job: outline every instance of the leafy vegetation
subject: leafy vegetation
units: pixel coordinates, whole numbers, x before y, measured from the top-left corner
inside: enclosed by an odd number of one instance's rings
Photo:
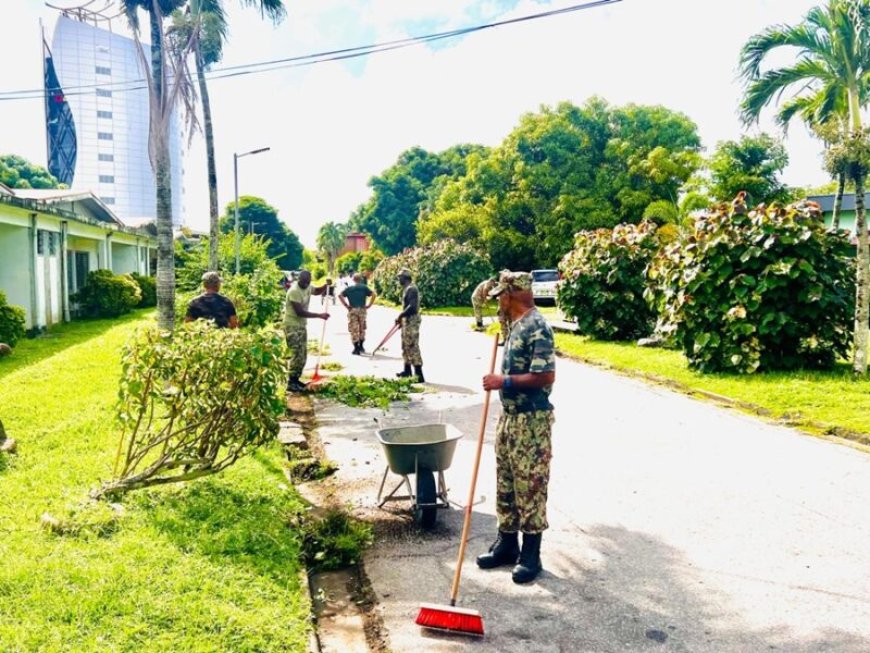
[[[326,571],[344,568],[357,563],[360,559],[362,552],[373,540],[371,526],[353,519],[342,511],[336,509],[328,512],[323,518],[317,519],[306,518],[299,521],[306,564],[311,569]]]
[[[82,314],[87,317],[97,318],[104,317],[116,317],[128,313],[138,306],[142,299],[142,292],[137,282],[129,275],[115,275],[111,270],[99,269],[88,273],[85,284],[73,297],[73,301],[77,303]]]
[[[0,155],[0,183],[12,188],[25,189],[53,189],[61,186],[56,178],[41,166],[32,163],[20,156],[12,154]]]
[[[397,279],[398,272],[403,268],[409,269],[420,292],[421,306],[426,307],[457,304],[469,302],[471,293],[479,282],[491,275],[491,268],[485,257],[473,247],[448,240],[443,240],[429,246],[413,249],[381,261],[373,274],[374,287],[378,295],[389,301],[400,303],[403,291]]]
[[[621,340],[634,339],[650,334],[655,322],[655,316],[644,298],[646,286],[645,269],[658,250],[655,223],[644,222],[639,225],[619,225],[611,230],[581,231],[576,235],[574,249],[565,256],[559,266],[564,280],[559,284],[558,303],[566,315],[575,319],[580,333],[606,340]]]
[[[254,196],[239,196],[239,228],[242,235],[255,235],[266,242],[266,255],[275,261],[279,268],[285,270],[295,270],[301,266],[303,247],[297,235],[278,218],[278,210],[269,204],[262,198]],[[234,248],[235,226],[235,203],[228,203],[225,208],[224,216],[220,219],[220,228],[223,234],[230,236]],[[219,243],[219,266],[224,270],[224,258],[222,250],[225,246]],[[234,257],[232,270],[234,271]]]
[[[0,412],[9,435],[19,441],[19,455],[7,458],[0,476],[4,496],[0,504],[0,651],[74,651],[82,653],[152,649],[155,645],[168,651],[306,651],[310,627],[308,594],[300,585],[301,537],[292,526],[305,505],[286,482],[281,469],[283,455],[277,446],[263,447],[222,474],[187,484],[146,490],[126,496],[122,517],[103,503],[81,505],[80,498],[110,474],[119,436],[114,418],[121,347],[136,330],[154,323],[154,313],[138,311],[118,319],[81,321],[53,327],[49,337],[21,341],[14,356],[0,360]],[[67,531],[62,536],[40,529],[39,514],[54,514]]]
[[[409,400],[410,393],[423,391],[413,385],[412,381],[406,378],[388,379],[369,376],[362,377],[338,375],[317,387],[317,391],[323,396],[352,407],[375,407],[387,410],[392,402]]]
[[[17,343],[25,334],[25,328],[26,318],[24,309],[18,306],[10,305],[4,292],[0,291],[0,342],[8,345],[11,347],[15,347]]]
[[[364,252],[347,252],[336,259],[335,264],[336,273],[342,276],[356,273],[359,269]]]
[[[156,279],[151,276],[141,275],[134,272],[129,275],[140,288],[141,298],[138,307],[142,308],[156,307]]]
[[[854,310],[853,272],[848,243],[842,234],[825,231],[817,207],[808,203],[750,211],[737,199],[732,206],[724,205],[706,217],[697,219],[695,227],[663,250],[650,265],[649,274],[652,285],[647,294],[659,313],[659,332],[670,337],[682,348],[692,366],[706,372],[725,371],[752,373],[762,369],[829,368],[848,352],[851,341],[849,325]]]
[[[791,201],[791,193],[780,177],[789,160],[787,152],[783,144],[765,133],[757,136],[744,136],[738,141],[725,141],[718,144],[709,164],[711,176],[710,193],[717,201],[729,201],[741,192],[746,192],[747,204],[752,206],[763,203],[786,202]]]

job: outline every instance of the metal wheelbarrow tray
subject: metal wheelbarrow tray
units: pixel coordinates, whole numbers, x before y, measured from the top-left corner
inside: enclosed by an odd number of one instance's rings
[[[378,507],[383,507],[388,501],[411,500],[417,522],[424,528],[432,528],[436,521],[437,509],[449,507],[447,489],[443,472],[451,465],[457,442],[464,436],[450,424],[430,424],[424,425],[381,429],[377,431],[377,437],[382,446],[388,464],[378,491]],[[384,495],[384,488],[389,471],[403,478],[390,493]],[[407,495],[396,495],[401,487],[406,487]],[[413,486],[409,478],[412,473],[416,478]]]

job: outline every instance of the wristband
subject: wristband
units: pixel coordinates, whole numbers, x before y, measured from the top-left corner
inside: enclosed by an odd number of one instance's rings
[[[507,389],[511,387],[512,385],[512,379],[510,375],[506,375],[503,379],[503,388]]]

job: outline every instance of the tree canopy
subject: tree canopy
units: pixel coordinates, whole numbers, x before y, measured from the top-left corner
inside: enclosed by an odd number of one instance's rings
[[[781,181],[780,176],[790,160],[785,148],[780,141],[766,134],[756,136],[745,136],[737,141],[726,141],[719,143],[709,162],[711,178],[710,190],[713,197],[720,201],[731,201],[741,190],[747,193],[747,202],[753,205],[790,200],[789,188]]]
[[[303,254],[303,247],[297,235],[278,218],[278,211],[262,198],[254,196],[240,196],[239,201],[239,224],[242,235],[252,233],[266,238],[269,242],[267,251],[269,256],[275,259],[280,269],[295,270],[302,266]],[[231,202],[226,205],[225,214],[221,219],[221,229],[225,234],[234,231],[234,210],[235,204]]]
[[[32,163],[20,156],[12,154],[0,155],[0,182],[11,188],[26,189],[52,189],[62,187],[58,180],[43,167]]]

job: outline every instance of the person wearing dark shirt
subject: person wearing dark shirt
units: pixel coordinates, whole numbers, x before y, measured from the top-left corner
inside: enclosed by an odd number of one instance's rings
[[[419,342],[421,317],[420,312],[420,295],[417,286],[412,283],[411,271],[404,267],[397,276],[399,282],[403,289],[403,309],[395,321],[402,331],[402,347],[404,363],[404,370],[396,375],[400,377],[416,377],[420,383],[425,382],[422,366],[423,365]],[[414,369],[412,374],[412,365]]]
[[[364,282],[363,275],[356,273],[353,277],[354,285],[348,287],[341,291],[339,298],[342,304],[348,311],[348,327],[354,347],[352,354],[357,355],[365,353],[364,344],[366,329],[367,310],[373,305],[377,295]]]
[[[205,273],[202,277],[204,292],[189,302],[184,322],[189,322],[200,319],[213,320],[218,328],[238,328],[239,324],[235,308],[231,300],[219,292],[221,285],[221,278],[217,272],[211,271]]]

